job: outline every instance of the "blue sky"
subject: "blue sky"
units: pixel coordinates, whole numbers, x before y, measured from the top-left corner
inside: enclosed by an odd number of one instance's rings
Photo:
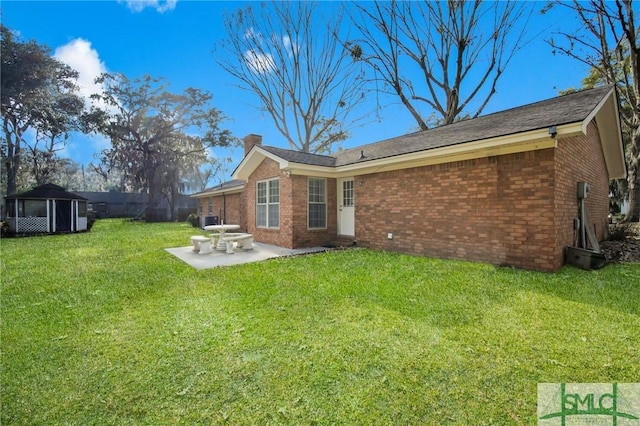
[[[147,74],[168,79],[171,91],[179,92],[188,86],[210,91],[213,95],[213,105],[230,118],[223,125],[239,137],[252,133],[263,135],[263,144],[288,147],[266,114],[253,107],[259,103],[255,96],[236,87],[237,83],[216,64],[213,54],[214,44],[225,36],[222,24],[223,16],[243,6],[247,2],[173,0],[168,2],[152,0],[120,1],[24,1],[4,0],[1,5],[2,24],[18,32],[23,40],[34,40],[51,48],[53,54],[79,71],[87,93],[91,92],[90,82],[100,71],[120,72],[132,78]],[[485,113],[498,111],[553,97],[562,89],[579,86],[587,71],[583,65],[566,57],[554,56],[545,39],[562,26],[566,29],[575,25],[575,20],[566,10],[557,9],[546,15],[535,13],[529,23],[528,36],[538,35],[513,59]],[[416,130],[415,122],[405,110],[388,98],[387,106],[380,114],[381,121],[369,120],[366,127],[352,129],[351,138],[341,145],[348,148],[404,134]],[[95,161],[92,156],[108,143],[100,137],[89,138],[76,135],[62,154],[82,164]],[[228,169],[229,174],[241,159],[241,148],[230,152],[217,152],[221,156],[232,155],[235,163]],[[323,7],[339,7],[339,2],[326,2]],[[532,2],[537,12],[546,2]]]

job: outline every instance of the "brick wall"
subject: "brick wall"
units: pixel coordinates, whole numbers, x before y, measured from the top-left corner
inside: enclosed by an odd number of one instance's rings
[[[589,183],[591,189],[586,199],[586,205],[589,221],[586,225],[594,229],[598,240],[603,240],[606,236],[608,231],[607,218],[609,211],[609,181],[596,123],[592,122],[588,127],[586,136],[580,136],[559,140],[556,152],[556,164],[555,168],[556,186],[554,203],[556,219],[555,244],[556,251],[555,256],[558,261],[563,259],[563,251],[565,246],[572,246],[577,244],[577,234],[573,228],[573,222],[578,216],[577,183],[581,181]],[[556,267],[562,266],[557,263]]]
[[[260,165],[256,168],[249,178],[245,188],[246,198],[246,215],[248,232],[251,233],[256,241],[288,248],[294,248],[293,237],[293,223],[292,194],[293,188],[292,179],[279,169],[278,164],[270,159],[264,159]],[[280,200],[280,224],[279,229],[258,228],[256,225],[256,185],[257,181],[268,179],[279,178]]]
[[[215,197],[219,200],[214,201],[214,207],[217,203],[222,206],[222,216],[219,217],[227,224],[238,224],[242,227],[239,232],[246,232],[246,219],[244,219],[244,214],[245,207],[242,201],[242,194],[238,193],[228,194],[223,197]]]
[[[293,193],[295,196],[293,208],[294,240],[294,247],[309,247],[326,245],[335,240],[337,232],[337,218],[336,214],[337,210],[336,179],[327,178],[325,183],[327,192],[327,229],[308,229],[308,176],[292,176],[293,184]]]
[[[577,181],[586,181],[592,186],[586,204],[599,240],[606,236],[608,207],[608,178],[595,124],[590,124],[587,135],[559,140],[557,149],[547,149],[360,176],[356,177],[355,196],[356,200],[355,225],[356,240],[359,246],[444,258],[466,259],[535,270],[554,271],[564,264],[564,247],[574,243],[573,219],[577,217]],[[307,225],[307,176],[287,176],[273,160],[265,159],[251,175],[243,195],[247,228],[257,241],[292,248],[322,245],[336,240],[337,222],[336,179],[327,179],[328,222],[326,230],[308,230]],[[256,181],[278,177],[280,181],[280,229],[256,228],[255,204]]]
[[[277,163],[269,159],[265,159],[252,174],[245,189],[248,232],[252,233],[257,241],[289,248],[309,247],[327,244],[335,239],[337,225],[336,220],[336,179],[326,179],[327,191],[327,229],[308,229],[307,223],[308,217],[307,197],[308,191],[308,177],[296,175],[288,176],[280,170]],[[262,180],[275,178],[279,178],[280,184],[280,229],[257,228],[256,223],[256,182]]]
[[[443,258],[467,259],[531,269],[551,270],[554,266],[554,252],[552,244],[554,234],[553,211],[553,150],[542,150],[369,175],[357,177],[363,183],[356,185],[356,234],[358,245]],[[387,239],[388,232],[393,234],[392,240]]]
[[[200,223],[204,223],[202,217],[203,216],[218,216],[220,220],[224,220],[224,223],[233,224],[239,224],[241,227],[239,232],[243,232],[247,229],[246,224],[246,211],[245,213],[246,202],[244,201],[246,197],[246,193],[231,193],[233,194],[218,195],[199,199],[198,202],[202,202],[203,210]],[[209,204],[210,200],[213,201],[213,206],[212,213],[209,213]]]

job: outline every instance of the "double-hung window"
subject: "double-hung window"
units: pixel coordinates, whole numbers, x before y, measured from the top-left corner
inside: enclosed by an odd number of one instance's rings
[[[308,228],[313,229],[326,228],[327,224],[327,206],[326,183],[326,179],[320,178],[308,178]]]
[[[266,228],[279,228],[279,179],[271,179],[273,180],[258,181],[256,189],[256,226]]]

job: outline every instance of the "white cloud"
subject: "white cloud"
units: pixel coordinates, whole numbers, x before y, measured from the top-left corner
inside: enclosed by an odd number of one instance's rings
[[[275,69],[275,62],[272,55],[266,54],[258,53],[252,50],[245,51],[244,57],[245,61],[249,67],[253,72],[261,74],[270,72]]]
[[[283,36],[282,38],[283,44],[285,48],[285,49],[289,50],[291,46],[291,41],[289,36]]]
[[[288,53],[289,57],[293,56],[293,54],[298,52],[300,49],[299,45],[291,41],[290,37],[286,35],[282,37],[282,41],[284,48]]]
[[[252,26],[245,31],[244,36],[245,39],[261,39],[261,36],[258,35],[258,32],[257,34]]]
[[[92,104],[112,112],[113,108],[103,103],[90,100],[90,95],[104,91],[102,85],[95,83],[95,78],[108,71],[104,62],[100,60],[98,52],[94,49],[89,41],[79,38],[55,49],[54,57],[77,71],[79,75],[77,82],[79,93],[85,100],[86,107]],[[105,136],[97,134],[85,135],[77,133],[67,145],[58,153],[62,157],[68,157],[81,164],[86,164],[93,160],[92,154],[110,147],[110,142]]]
[[[161,13],[175,9],[177,1],[178,0],[118,0],[119,3],[125,3],[132,12],[137,13],[142,11],[147,8],[152,8]]]
[[[86,99],[86,104],[90,103],[89,97],[93,94],[102,92],[102,86],[95,83],[95,78],[108,71],[105,65],[100,59],[97,51],[93,49],[90,42],[83,39],[79,38],[57,48],[54,53],[54,57],[60,61],[68,65],[79,73],[78,83],[80,95]]]

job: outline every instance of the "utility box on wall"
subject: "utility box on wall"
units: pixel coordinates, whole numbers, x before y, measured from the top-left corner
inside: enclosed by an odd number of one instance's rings
[[[588,183],[586,182],[578,182],[577,189],[578,187],[578,199],[585,199],[590,191],[590,187]]]

